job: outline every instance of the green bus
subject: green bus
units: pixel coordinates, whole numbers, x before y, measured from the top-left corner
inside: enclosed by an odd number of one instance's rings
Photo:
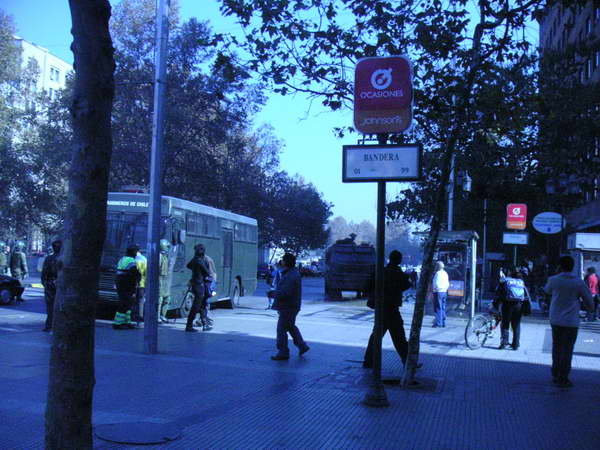
[[[167,239],[171,244],[169,255],[169,278],[171,294],[169,306],[169,315],[186,317],[190,310],[193,298],[188,289],[188,282],[192,273],[185,267],[194,254],[194,246],[199,243],[204,244],[207,255],[213,258],[217,272],[217,294],[208,300],[212,303],[228,300],[232,307],[238,306],[241,295],[253,295],[257,282],[257,220],[242,215],[173,197],[163,196],[161,203],[161,239]],[[137,244],[144,251],[146,246],[149,211],[149,194],[141,193],[115,192],[108,194],[107,217],[107,231],[102,256],[98,298],[101,305],[116,305],[118,300],[115,288],[115,269],[119,258],[124,255],[128,245]]]

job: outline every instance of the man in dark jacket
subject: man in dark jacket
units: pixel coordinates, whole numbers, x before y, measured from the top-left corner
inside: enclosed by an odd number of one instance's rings
[[[295,324],[296,319],[301,307],[301,276],[296,266],[296,257],[290,253],[286,253],[283,257],[283,269],[281,273],[281,277],[275,289],[268,292],[269,297],[275,299],[271,308],[277,310],[279,316],[277,326],[277,344],[278,354],[271,356],[271,360],[285,360],[289,359],[289,353],[287,332],[291,335],[294,343],[299,348],[299,354],[302,355],[307,352],[310,348],[305,342],[300,331]]]
[[[393,344],[403,363],[406,363],[408,348],[408,343],[405,335],[403,319],[398,308],[402,305],[403,292],[409,289],[411,285],[408,275],[404,273],[400,267],[402,260],[402,253],[394,249],[389,256],[389,262],[384,271],[384,292],[382,316],[383,316],[383,337],[388,329],[392,340]],[[373,360],[373,350],[375,334],[375,330],[373,330],[364,356],[363,367],[368,368],[372,368]]]
[[[193,326],[193,322],[196,314],[200,312],[204,331],[210,330],[211,328],[206,319],[206,308],[203,307],[203,302],[207,299],[206,279],[210,277],[210,271],[208,262],[205,256],[205,248],[203,244],[197,244],[194,248],[195,252],[194,256],[186,266],[192,271],[192,277],[190,281],[191,289],[194,298],[192,306],[187,319],[187,323],[185,331],[190,332],[194,332],[198,331]]]
[[[41,282],[44,287],[44,293],[47,313],[47,317],[43,331],[47,332],[52,330],[53,320],[53,311],[56,294],[56,281],[58,277],[58,273],[59,269],[58,265],[58,261],[63,241],[57,240],[52,243],[53,253],[47,256],[44,261],[41,276]]]

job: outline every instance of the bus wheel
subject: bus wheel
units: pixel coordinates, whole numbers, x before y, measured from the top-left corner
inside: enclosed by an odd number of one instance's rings
[[[194,298],[192,292],[188,291],[180,307],[179,312],[181,318],[187,318],[191,310],[193,303]]]
[[[240,306],[241,289],[240,288],[239,282],[235,281],[232,289],[231,302],[232,309]]]

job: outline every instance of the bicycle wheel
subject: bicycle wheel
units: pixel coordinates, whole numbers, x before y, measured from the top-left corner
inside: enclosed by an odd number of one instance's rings
[[[465,344],[470,349],[478,349],[484,344],[488,336],[490,328],[488,325],[489,320],[486,316],[479,314],[470,319],[465,330]]]

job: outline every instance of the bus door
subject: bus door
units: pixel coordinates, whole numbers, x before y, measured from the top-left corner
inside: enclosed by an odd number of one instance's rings
[[[232,295],[230,291],[232,283],[232,273],[233,251],[233,230],[223,228],[222,231],[223,253],[223,260],[222,291],[226,297],[227,296]]]

